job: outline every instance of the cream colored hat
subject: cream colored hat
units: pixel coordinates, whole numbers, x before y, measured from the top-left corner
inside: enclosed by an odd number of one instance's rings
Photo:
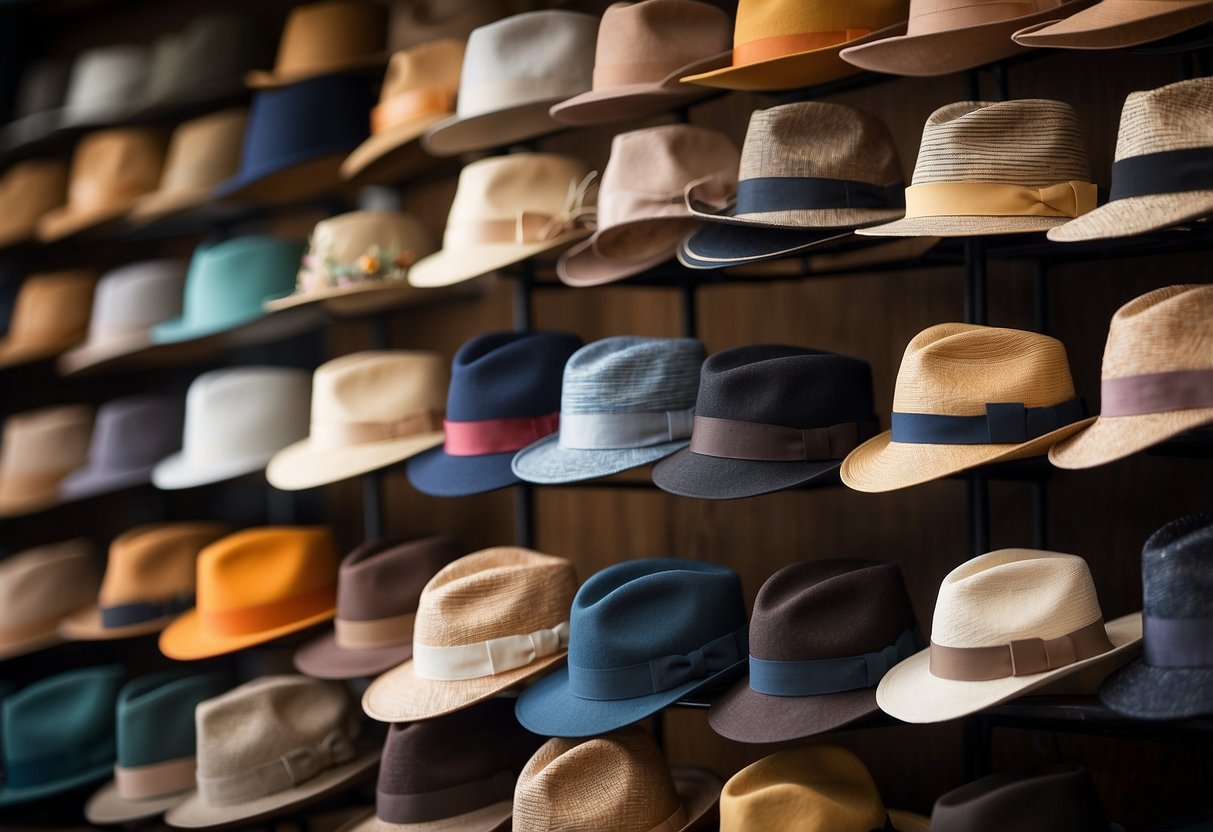
[[[86,464],[92,429],[92,409],[84,405],[70,405],[29,411],[9,416],[4,425],[0,457],[0,517],[18,516],[42,510],[60,503],[59,484],[68,474]]]
[[[430,580],[421,594],[414,623],[412,659],[375,679],[362,698],[363,709],[371,718],[386,722],[406,722],[441,716],[475,704],[538,675],[564,659],[567,652],[569,616],[578,581],[572,563],[562,558],[513,547],[497,547],[470,554],[447,565]]]
[[[913,723],[939,722],[962,717],[1027,694],[1064,677],[1072,677],[1073,686],[1093,693],[1105,675],[1136,656],[1143,635],[1140,611],[1106,623],[1087,563],[1079,556],[1037,550],[1007,549],[981,555],[953,569],[941,584],[935,607],[930,646],[893,667],[880,681],[876,697],[881,709],[898,719]]]
[[[905,189],[906,217],[890,223],[856,230],[857,234],[875,236],[925,236],[958,237],[1045,231],[1094,209],[1098,189],[1092,184],[1082,134],[1075,111],[1064,102],[1040,99],[1022,99],[997,103],[959,102],[939,108],[927,119],[911,186]]]
[[[0,660],[37,651],[60,643],[59,626],[61,619],[88,605],[95,598],[100,578],[99,566],[92,546],[87,539],[81,538],[31,549],[0,560]]]
[[[583,162],[563,155],[520,153],[482,159],[465,166],[461,171],[456,192],[447,220],[442,250],[419,261],[409,273],[409,282],[416,287],[441,287],[465,281],[561,247],[589,235],[588,223],[593,219],[592,174]]]
[[[1049,460],[1061,468],[1088,468],[1118,460],[1185,431],[1213,422],[1213,285],[1177,285],[1154,290],[1122,306],[1113,316],[1103,357],[1100,416],[1088,427],[1050,449]]]
[[[396,463],[443,443],[442,419],[449,376],[447,363],[438,353],[402,351],[367,351],[345,355],[319,366],[314,374],[310,435],[275,454],[266,471],[270,485],[283,490],[299,490],[340,481]]]
[[[50,211],[64,204],[68,180],[67,167],[63,161],[56,159],[32,159],[16,163],[0,177],[0,248],[30,240],[34,237],[39,220]]]

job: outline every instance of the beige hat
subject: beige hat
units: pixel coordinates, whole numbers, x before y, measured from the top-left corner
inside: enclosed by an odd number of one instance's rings
[[[957,323],[935,325],[918,334],[907,346],[896,380],[890,429],[856,447],[843,462],[840,474],[845,485],[860,491],[883,492],[920,484],[979,466],[1038,455],[1089,424],[1084,403],[1076,395],[1064,345],[1054,338],[1030,332]]]
[[[423,44],[446,39],[465,41],[473,30],[508,16],[510,12],[507,0],[394,0],[390,5],[388,28],[388,48],[390,52],[410,49]]]
[[[274,817],[288,809],[302,807],[352,786],[373,771],[379,758],[377,749],[359,747],[358,720],[348,693],[342,685],[297,675],[272,675],[256,679],[198,705],[195,714],[197,745],[197,789],[165,816],[168,825],[180,828],[210,828]]]
[[[1106,623],[1087,563],[1079,556],[1037,550],[1005,549],[978,556],[950,571],[941,584],[935,607],[930,646],[893,667],[879,682],[876,699],[882,709],[896,718],[911,723],[939,722],[966,716],[1026,694],[1065,677],[1079,675],[1072,686],[1093,692],[1105,675],[1136,656],[1143,635],[1140,611]]]
[[[270,461],[266,473],[271,486],[284,490],[300,490],[336,482],[396,463],[443,443],[442,423],[449,372],[446,361],[437,353],[405,351],[365,351],[342,356],[317,367],[312,384],[311,425],[308,437],[278,451]]]
[[[1081,130],[1074,110],[1064,102],[1041,99],[1022,99],[997,103],[959,102],[939,108],[927,119],[911,186],[905,189],[905,219],[857,230],[859,235],[959,237],[1044,231],[1094,209],[1098,190],[1092,182]]]
[[[1185,431],[1213,422],[1213,285],[1179,285],[1154,290],[1122,306],[1113,316],[1103,357],[1100,416],[1088,427],[1050,449],[1049,460],[1061,468],[1088,468],[1118,460]]]
[[[32,159],[16,163],[0,177],[0,248],[33,239],[40,219],[49,212],[63,205],[66,198],[68,177],[66,163],[57,159]]]
[[[256,70],[246,76],[247,85],[256,89],[276,88],[319,76],[376,66],[381,60],[385,40],[386,12],[381,4],[357,0],[326,0],[293,7],[288,15],[279,44],[273,71]]]
[[[566,657],[569,616],[578,581],[572,563],[562,558],[514,547],[496,547],[467,555],[442,568],[422,590],[414,623],[412,659],[375,679],[362,697],[363,710],[374,719],[386,722],[405,722],[436,717],[468,707],[543,673]]]
[[[1051,47],[1071,49],[1113,49],[1139,45],[1166,38],[1213,21],[1213,4],[1207,0],[1103,0],[1060,21],[1055,15],[1048,21],[1019,29],[1011,36],[1016,44],[1028,47]]]
[[[1129,93],[1122,111],[1113,167],[1110,201],[1080,217],[1048,231],[1050,241],[1071,242],[1131,236],[1161,229],[1213,215],[1213,82],[1213,78],[1203,77],[1174,83],[1154,90]]]
[[[0,448],[0,517],[12,517],[36,512],[61,503],[59,484],[68,474],[86,464],[92,429],[92,409],[84,404],[44,408],[11,415],[5,420]]]
[[[587,225],[595,216],[590,192],[593,176],[584,162],[558,154],[519,153],[481,159],[462,168],[444,233],[442,250],[419,261],[408,274],[409,283],[420,288],[447,286],[486,274],[587,237],[590,231]]]
[[[18,291],[8,332],[0,341],[0,368],[53,357],[83,340],[89,324],[89,316],[97,276],[88,272],[71,271],[29,276],[23,281]]]
[[[100,577],[98,565],[92,545],[87,539],[81,538],[31,549],[0,560],[0,660],[37,651],[60,643],[59,626],[62,619],[90,603],[90,598],[95,598]]]

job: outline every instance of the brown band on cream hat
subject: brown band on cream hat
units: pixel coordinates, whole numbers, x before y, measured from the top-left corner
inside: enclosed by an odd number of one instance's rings
[[[0,341],[0,368],[52,357],[79,343],[86,335],[96,282],[96,274],[82,271],[67,271],[29,276],[22,283],[18,291],[8,331]]]
[[[60,543],[42,546],[24,551],[0,561],[0,659],[21,655],[60,643],[59,630],[60,621],[88,604],[95,597],[100,578],[98,563],[93,547],[86,539],[80,538]]]
[[[364,0],[325,0],[298,6],[292,9],[285,24],[273,70],[250,72],[246,77],[247,85],[257,89],[275,88],[322,75],[373,67],[380,63],[385,40],[386,12],[382,5]]]
[[[32,159],[16,163],[6,171],[0,181],[0,205],[4,209],[0,217],[0,248],[33,239],[39,220],[50,211],[63,205],[66,198],[68,175],[66,163],[57,159]]]
[[[86,463],[92,430],[93,410],[84,404],[45,408],[11,415],[4,423],[0,461],[0,517],[18,516],[48,508],[60,502],[59,485],[66,476]]]

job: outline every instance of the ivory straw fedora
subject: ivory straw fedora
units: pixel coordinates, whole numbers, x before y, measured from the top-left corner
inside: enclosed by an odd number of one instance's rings
[[[591,89],[598,20],[590,15],[564,10],[542,10],[515,15],[478,28],[470,34],[462,68],[455,115],[428,128],[422,139],[423,148],[434,156],[448,156],[513,144],[556,131],[562,125],[548,113],[552,105]]]
[[[396,539],[368,541],[343,558],[338,572],[337,609],[333,629],[301,647],[294,653],[294,664],[298,671],[317,678],[352,679],[378,675],[412,657],[412,633],[421,593],[433,575],[457,557],[454,542],[446,536],[434,536],[412,541]]]
[[[465,496],[492,491],[522,482],[511,468],[515,452],[558,430],[560,414],[561,376],[566,362],[583,344],[578,337],[567,333],[539,331],[527,333],[503,332],[482,334],[463,345],[454,357],[441,443],[408,461],[408,481],[422,493],[446,497]]]
[[[682,76],[717,69],[730,63],[731,20],[722,10],[696,0],[641,0],[612,3],[603,14],[598,31],[591,89],[551,107],[550,114],[561,122],[577,125],[601,124],[644,118],[692,103],[711,91],[679,84]]]
[[[63,107],[59,115],[59,128],[79,129],[110,126],[124,120],[132,111],[148,81],[152,53],[146,46],[131,44],[118,44],[98,47],[81,53],[73,62]]]
[[[293,7],[289,13],[279,43],[273,71],[252,71],[246,77],[248,86],[260,89],[279,87],[310,79],[318,76],[374,67],[379,64],[384,47],[387,15],[383,5],[362,0],[326,0]]]
[[[32,151],[52,134],[57,126],[61,109],[65,99],[69,77],[69,66],[66,61],[56,58],[44,58],[33,63],[22,73],[15,96],[12,121],[0,126],[0,152],[11,155]]]
[[[1063,19],[1053,19],[1022,28],[1013,34],[1013,40],[1021,46],[1075,49],[1112,49],[1140,45],[1175,35],[1213,21],[1213,3],[1203,0],[1102,0]]]
[[[388,51],[393,53],[440,40],[451,39],[466,41],[473,30],[501,19],[510,14],[507,0],[392,0],[389,11],[388,32]]]
[[[443,442],[441,423],[444,391],[449,377],[445,363],[437,353],[416,351],[368,351],[348,354],[317,367],[312,384],[311,423],[307,437],[276,451],[266,471],[270,484],[282,490],[299,490],[337,482],[403,461]]]
[[[89,314],[97,278],[90,272],[70,271],[30,276],[22,282],[15,301],[8,331],[0,341],[0,367],[8,367],[54,357],[80,342],[85,336],[89,323]]]
[[[900,720],[913,723],[939,722],[966,716],[1032,692],[1068,676],[1081,687],[1088,678],[1097,681],[1139,653],[1142,634],[1141,613],[1133,613],[1106,623],[1087,563],[1079,556],[1034,550],[1006,549],[981,555],[953,569],[942,581],[936,602],[929,647],[896,665],[879,681],[876,698],[882,710]]]
[[[520,696],[515,709],[520,722],[531,731],[545,736],[582,737],[606,733],[653,715],[685,696],[731,681],[745,668],[747,652],[747,622],[739,577],[732,569],[714,564],[673,559],[644,559],[624,562],[605,568],[587,580],[574,599],[568,625],[568,664],[528,687]]]
[[[1081,765],[1061,763],[1050,765],[1013,769],[1000,772],[952,790],[938,799],[932,812],[930,829],[934,832],[965,832],[978,829],[994,832],[1123,832],[1123,827],[1109,823],[1087,769]]]
[[[158,462],[181,448],[184,413],[183,403],[179,398],[152,394],[140,394],[110,401],[100,406],[96,414],[86,463],[67,476],[59,485],[60,496],[65,501],[82,499],[150,483],[153,468]]]
[[[176,616],[193,606],[197,555],[203,548],[229,532],[228,527],[220,523],[198,522],[182,522],[140,526],[118,536],[110,544],[104,577],[93,603],[65,618],[59,625],[60,635],[69,640],[94,641],[131,638],[161,631]]]
[[[86,462],[93,418],[92,409],[84,404],[48,407],[11,415],[5,421],[0,446],[0,517],[13,517],[40,511],[60,503],[59,486],[63,479]]]
[[[1061,468],[1087,468],[1115,461],[1193,428],[1213,422],[1213,285],[1186,285],[1157,289],[1122,306],[1113,316],[1104,353],[1101,386],[1101,413],[1088,427],[1050,449],[1050,461]]]
[[[891,428],[850,451],[841,467],[842,481],[858,491],[883,492],[919,484],[983,465],[1039,455],[1091,423],[1084,403],[1075,392],[1064,345],[1052,337],[1018,330],[954,323],[935,325],[918,334],[907,346],[895,384]]]
[[[515,475],[528,482],[555,484],[598,478],[653,463],[687,446],[694,416],[700,369],[707,355],[702,342],[691,338],[649,338],[633,336],[617,336],[590,343],[573,354],[564,367],[558,432],[528,445],[514,456],[511,467]]]
[[[68,176],[66,163],[57,159],[32,159],[16,163],[0,177],[0,248],[30,241],[35,237],[38,223],[47,213],[63,205],[66,199]]]
[[[1115,238],[1154,231],[1213,215],[1213,78],[1197,78],[1148,91],[1130,93],[1123,108],[1113,167],[1109,202],[1069,222],[1049,230],[1048,237],[1055,242],[1071,242]],[[1208,6],[1213,16],[1213,3]]]
[[[60,621],[90,604],[90,596],[95,598],[100,577],[96,555],[90,542],[82,537],[64,542],[33,548],[5,558],[0,566],[0,660],[34,652],[60,643],[59,630]]]
[[[575,286],[599,285],[634,276],[674,258],[680,240],[699,225],[686,207],[685,194],[688,188],[709,180],[717,193],[733,194],[740,157],[733,140],[716,130],[675,123],[616,134],[599,188],[595,230],[590,238],[574,245],[557,261],[557,274],[564,283]]]
[[[515,547],[496,547],[464,556],[440,570],[422,591],[414,624],[412,658],[374,680],[362,698],[363,709],[369,717],[382,722],[412,722],[446,715],[491,698],[546,671],[564,659],[568,644],[569,612],[578,581],[572,564],[565,559]]]
[[[820,0],[801,2],[794,0],[739,0],[730,64],[721,68],[682,77],[683,83],[738,90],[785,90],[821,84],[855,74],[857,70],[840,59],[839,53],[847,45],[865,43],[904,32],[909,0],[860,0],[843,4]]]
[[[1098,188],[1090,182],[1089,167],[1081,131],[1074,110],[1063,102],[1040,99],[1023,99],[997,103],[959,102],[939,108],[926,121],[911,186],[905,189],[905,218],[856,230],[859,235],[960,237],[1045,231],[1095,209]]]

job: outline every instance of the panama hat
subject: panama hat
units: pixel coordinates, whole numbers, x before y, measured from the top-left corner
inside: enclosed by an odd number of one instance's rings
[[[1154,444],[1213,421],[1213,285],[1169,286],[1147,293],[1122,307],[1113,315],[1103,359],[1100,414],[1088,427],[1049,450],[1050,461],[1061,468],[1088,468],[1121,459]]]
[[[966,832],[978,829],[994,832],[1123,832],[1123,827],[1110,823],[1086,768],[1076,764],[1061,763],[1002,771],[952,790],[937,799],[932,812],[930,829],[934,832]]]
[[[54,357],[80,342],[86,334],[97,276],[89,272],[69,271],[28,276],[22,283],[18,291],[7,333],[0,340],[0,367],[8,367]]]
[[[258,89],[275,88],[321,76],[377,66],[384,48],[386,25],[386,11],[381,4],[356,0],[327,0],[296,6],[290,10],[281,37],[273,71],[252,71],[245,77],[249,86]]]
[[[58,630],[61,620],[87,606],[96,595],[99,579],[98,562],[89,540],[80,538],[38,547],[9,556],[0,562],[0,660],[41,650],[61,642]]]
[[[0,248],[29,241],[35,237],[38,223],[43,216],[64,204],[66,198],[68,175],[66,163],[58,159],[32,159],[16,163],[0,176]]]
[[[73,62],[63,106],[59,113],[59,128],[79,129],[110,126],[124,120],[132,111],[148,81],[151,61],[151,50],[143,45],[129,44],[111,44],[83,51]]]
[[[479,703],[542,673],[564,659],[568,643],[569,611],[577,584],[575,569],[568,560],[516,547],[496,547],[464,556],[441,569],[421,592],[414,625],[412,658],[374,680],[363,695],[362,706],[368,717],[385,722],[410,722],[442,716]]]
[[[150,394],[140,394],[110,401],[98,407],[94,421],[87,462],[67,476],[60,484],[60,496],[65,501],[83,499],[124,489],[151,482],[152,468],[162,459],[180,449],[184,415],[183,403],[179,398]]]
[[[31,151],[53,134],[58,124],[60,113],[67,92],[70,65],[62,59],[50,57],[33,62],[22,74],[16,91],[12,120],[0,127],[0,151],[11,156]]]
[[[84,404],[48,407],[11,415],[5,421],[0,446],[0,517],[13,517],[40,511],[60,503],[59,484],[72,472],[86,463],[93,419],[92,409]]]
[[[1011,36],[1018,45],[1029,47],[1050,47],[1072,49],[1110,49],[1141,45],[1192,29],[1213,21],[1213,4],[1205,0],[1102,0],[1062,20],[1052,19],[1019,29]]]
[[[841,467],[842,482],[858,491],[879,492],[912,486],[988,464],[1036,456],[1090,424],[1084,403],[1075,393],[1064,344],[1048,336],[1017,330],[953,323],[933,326],[916,335],[907,347],[896,380],[890,429],[852,450]]]

